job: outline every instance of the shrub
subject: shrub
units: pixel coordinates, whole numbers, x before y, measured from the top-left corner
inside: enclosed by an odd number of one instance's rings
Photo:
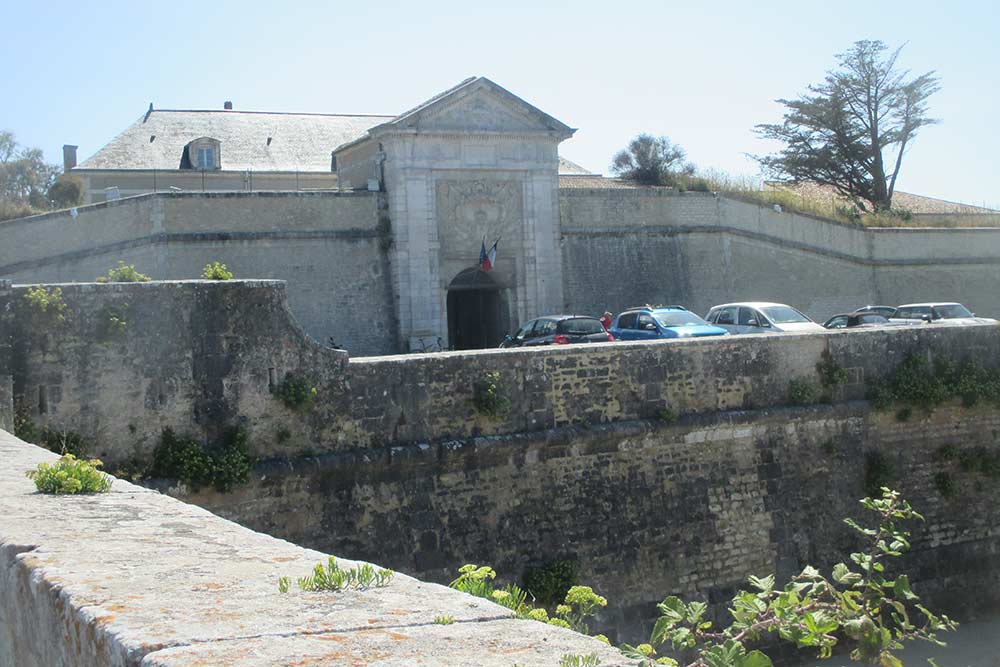
[[[12,201],[5,199],[0,199],[0,221],[27,217],[39,213],[32,206],[26,203]]]
[[[885,410],[896,404],[902,404],[904,408],[917,407],[929,412],[935,407],[951,399],[960,399],[963,407],[971,407],[984,400],[1000,405],[1000,374],[986,369],[970,360],[957,367],[945,359],[938,359],[932,367],[923,355],[909,355],[890,376],[870,382],[868,396],[875,409]]]
[[[96,469],[103,464],[98,460],[81,460],[70,454],[66,454],[54,463],[40,463],[35,470],[29,471],[25,474],[34,481],[38,492],[49,494],[79,494],[108,492],[112,483],[112,478]]]
[[[807,378],[794,378],[789,381],[788,390],[788,399],[791,404],[796,405],[806,405],[814,403],[818,400],[820,393],[818,388],[814,382]]]
[[[61,430],[45,426],[40,431],[37,443],[51,451],[61,455],[69,454],[81,459],[87,456],[90,449],[90,443],[78,433],[66,430]]]
[[[279,385],[273,388],[272,393],[278,399],[289,409],[302,413],[307,413],[312,409],[318,392],[311,379],[292,373],[287,373]]]
[[[933,477],[933,481],[936,489],[942,497],[948,499],[957,495],[958,491],[958,486],[955,480],[949,472],[942,471],[937,473]]]
[[[881,489],[888,486],[894,475],[894,471],[892,466],[888,459],[882,454],[876,451],[870,451],[865,455],[864,474],[864,489],[867,496],[872,497],[877,497],[881,495]]]
[[[34,318],[48,324],[52,324],[64,321],[66,305],[63,299],[61,288],[55,287],[50,290],[42,286],[28,287],[25,295],[25,299]]]
[[[118,260],[118,266],[109,270],[107,275],[96,278],[95,281],[101,283],[119,283],[148,282],[152,280],[150,276],[141,273],[136,270],[134,265],[126,265],[124,261]]]
[[[510,405],[509,399],[503,394],[500,388],[501,373],[497,371],[484,373],[482,379],[475,383],[473,389],[473,404],[477,413],[492,418],[496,418],[502,415]]]
[[[55,180],[48,190],[47,195],[52,204],[57,208],[66,208],[78,206],[84,201],[85,193],[85,187],[82,180],[77,176],[66,174],[60,174]]]
[[[553,561],[538,567],[527,568],[522,577],[522,582],[525,589],[535,597],[536,601],[544,605],[554,604],[562,600],[570,588],[577,583],[579,568],[577,561],[568,559],[562,559]]]
[[[449,625],[455,623],[455,617],[448,615],[439,616],[434,617],[434,623],[440,625]]]
[[[847,382],[849,378],[849,374],[832,356],[827,350],[822,352],[821,359],[815,366],[820,378],[820,383],[825,389],[830,390],[835,388],[839,385]]]
[[[213,262],[205,266],[202,273],[202,278],[206,280],[226,281],[233,279],[233,273],[228,270],[226,265],[218,262]]]
[[[245,430],[239,427],[230,427],[225,433],[221,441],[211,448],[205,448],[192,439],[179,437],[169,428],[164,429],[160,441],[153,453],[153,463],[150,470],[152,476],[169,478],[181,481],[196,491],[202,487],[210,485],[220,492],[227,492],[237,485],[247,482],[254,462],[247,452],[247,435]]]
[[[677,409],[669,406],[660,409],[657,413],[657,419],[661,422],[668,424],[676,423],[679,419],[680,415]]]

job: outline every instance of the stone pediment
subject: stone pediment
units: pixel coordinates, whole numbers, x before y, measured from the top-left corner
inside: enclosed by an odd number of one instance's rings
[[[427,131],[474,133],[551,133],[566,139],[575,131],[485,78],[469,79],[455,88],[396,118],[388,124],[393,127]]]

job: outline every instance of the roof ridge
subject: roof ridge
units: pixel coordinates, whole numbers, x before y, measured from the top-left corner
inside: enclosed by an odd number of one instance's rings
[[[395,118],[395,115],[385,114],[364,114],[303,112],[276,111],[237,110],[215,109],[154,109],[152,113],[164,112],[177,113],[205,113],[238,114],[279,115],[312,116],[337,117],[365,117],[388,118]]]

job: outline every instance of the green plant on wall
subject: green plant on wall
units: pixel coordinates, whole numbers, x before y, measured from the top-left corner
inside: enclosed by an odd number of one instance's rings
[[[556,606],[551,617],[546,609],[541,607],[536,608],[529,601],[529,593],[515,584],[508,584],[500,589],[493,584],[497,574],[491,567],[466,564],[459,571],[459,576],[449,585],[457,590],[492,601],[513,611],[518,618],[537,621],[574,630],[584,634],[588,633],[587,620],[595,614],[598,609],[607,605],[607,599],[598,595],[588,586],[571,586],[566,593],[561,604]]]
[[[315,566],[310,576],[300,578],[296,581],[300,589],[304,591],[339,591],[347,589],[364,589],[388,586],[394,574],[392,570],[374,567],[366,562],[351,568],[342,568],[336,561],[335,557],[330,556],[326,567],[321,563]],[[289,590],[291,581],[289,577],[281,577],[278,581],[279,591],[286,594]]]
[[[497,418],[503,415],[510,406],[510,400],[503,394],[500,384],[502,374],[498,371],[484,373],[481,379],[474,383],[473,390],[473,404],[477,413],[492,418]]]
[[[671,595],[656,607],[661,615],[655,623],[648,644],[637,646],[622,645],[620,650],[643,666],[681,664],[668,656],[658,657],[656,652],[670,650],[696,653],[696,659],[682,663],[689,667],[772,667],[771,658],[751,645],[762,640],[781,640],[817,650],[819,659],[830,658],[834,647],[841,643],[851,647],[850,658],[863,664],[896,667],[903,665],[895,653],[905,641],[922,640],[939,643],[938,634],[958,626],[946,616],[936,614],[920,604],[918,596],[911,590],[908,575],[886,576],[885,560],[900,556],[909,546],[910,533],[901,527],[904,522],[923,519],[897,492],[884,488],[877,499],[864,498],[860,504],[877,515],[878,523],[869,529],[848,518],[844,522],[863,537],[867,548],[850,555],[850,563],[835,564],[829,577],[808,565],[782,588],[776,588],[775,576],[749,577],[750,589],[736,593],[729,608],[732,621],[727,627],[714,628],[715,623],[707,618],[708,604],[698,601],[687,603]]]
[[[824,350],[821,356],[821,360],[816,364],[816,370],[819,376],[820,384],[822,388],[822,399],[828,402],[836,399],[836,391],[839,386],[846,383],[849,379],[849,374],[832,356],[828,350]]]
[[[952,364],[946,357],[939,355],[932,365],[927,359],[927,353],[910,355],[888,376],[872,380],[869,384],[868,397],[875,409],[885,410],[895,406],[900,406],[897,414],[907,414],[903,410],[917,408],[927,412],[950,400],[958,400],[965,407],[971,407],[981,402],[1000,405],[1000,371],[985,368],[971,359],[959,365]]]
[[[205,266],[202,273],[202,278],[206,280],[226,281],[234,278],[233,273],[228,270],[226,265],[218,262],[213,262]]]
[[[871,451],[865,454],[863,486],[865,492],[870,498],[879,495],[880,489],[889,485],[893,478],[895,473],[892,465],[889,461],[881,452],[875,451]]]
[[[293,373],[287,373],[280,384],[276,385],[272,390],[274,397],[279,400],[288,408],[300,413],[309,413],[313,407],[318,394],[317,388],[311,378]]]
[[[135,265],[127,264],[119,259],[117,267],[110,269],[106,275],[95,278],[95,282],[104,283],[119,283],[148,282],[152,280],[150,276],[143,274],[136,270]]]
[[[943,499],[959,497],[964,489],[982,490],[985,486],[984,482],[996,482],[1000,477],[1000,453],[981,445],[963,448],[949,443],[938,448],[933,455],[934,472],[932,478],[934,486]],[[960,483],[960,478],[965,483]]]
[[[55,287],[48,289],[44,286],[28,287],[24,297],[35,325],[51,326],[64,321],[66,306],[61,288]]]
[[[153,453],[153,462],[149,472],[152,476],[179,480],[196,491],[203,486],[213,486],[218,492],[227,492],[236,486],[247,482],[255,460],[248,454],[247,433],[242,427],[229,427],[219,442],[210,447],[204,447],[192,439],[178,436],[169,428],[164,429],[160,441]]]
[[[26,442],[35,443],[38,436],[38,430],[37,426],[31,417],[30,410],[23,394],[14,397],[14,435],[18,438]]]
[[[579,564],[576,560],[568,559],[560,559],[551,561],[540,566],[526,568],[522,576],[522,582],[524,589],[532,595],[538,603],[547,606],[555,604],[564,599],[568,590],[578,582]]]
[[[801,377],[790,379],[788,386],[788,399],[791,404],[796,405],[806,405],[814,403],[819,399],[820,395],[819,389],[814,381],[808,378]]]
[[[78,433],[70,430],[61,429],[50,426],[44,426],[39,433],[37,443],[58,454],[69,454],[79,458],[86,457],[91,449],[91,443]]]
[[[100,313],[98,317],[97,328],[97,339],[107,341],[121,338],[126,333],[128,326],[128,305],[107,305]]]
[[[103,493],[110,489],[113,479],[97,469],[103,464],[98,460],[81,460],[70,454],[66,454],[54,463],[40,463],[35,470],[28,471],[26,475],[34,481],[38,492],[49,494],[74,494]]]

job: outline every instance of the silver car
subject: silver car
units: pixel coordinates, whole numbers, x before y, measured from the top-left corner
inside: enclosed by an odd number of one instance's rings
[[[709,323],[727,330],[733,334],[765,333],[772,332],[797,332],[826,331],[823,327],[816,323],[796,309],[784,304],[765,302],[743,302],[718,305],[711,308],[705,318]]]
[[[978,317],[961,304],[954,302],[927,302],[925,303],[905,304],[897,307],[896,311],[890,318],[894,323],[909,324],[919,324],[923,322],[958,324],[975,324],[996,323],[997,319]]]

